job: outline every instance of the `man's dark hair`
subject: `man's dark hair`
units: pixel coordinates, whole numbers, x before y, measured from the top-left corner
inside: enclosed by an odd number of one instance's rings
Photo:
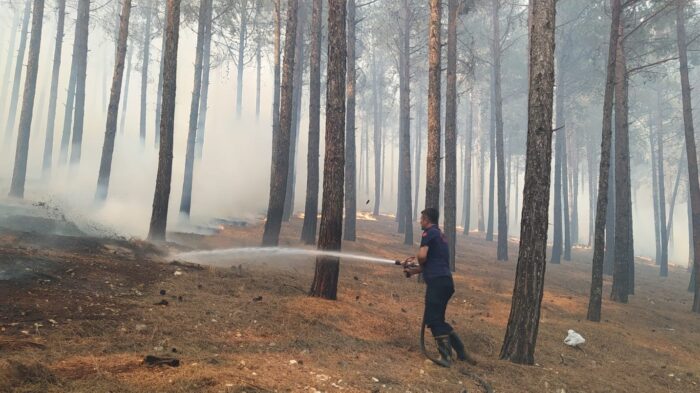
[[[423,215],[433,224],[438,224],[439,218],[439,213],[437,209],[433,208],[427,208],[421,212],[421,215]]]

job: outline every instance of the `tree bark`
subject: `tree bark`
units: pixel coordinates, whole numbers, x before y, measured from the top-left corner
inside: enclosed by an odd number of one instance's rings
[[[202,87],[203,60],[204,42],[208,33],[208,21],[212,6],[211,0],[200,0],[199,10],[197,40],[196,43],[193,88],[190,106],[190,111],[188,132],[185,159],[184,177],[179,212],[184,219],[189,219],[191,209],[195,153],[195,146]]]
[[[530,0],[528,24],[529,29],[529,80],[528,113],[527,158],[519,255],[510,313],[500,358],[523,364],[534,364],[534,353],[536,344],[545,276],[552,144],[552,123],[554,76],[555,16],[556,9],[555,0]]]
[[[650,113],[649,118],[649,138],[652,185],[652,197],[653,209],[654,229],[655,251],[655,256],[654,261],[656,265],[660,265],[661,261],[660,221],[659,220],[660,211],[659,206],[658,178],[657,158],[654,127],[652,115]]]
[[[698,168],[691,99],[691,91],[688,73],[687,46],[685,27],[685,14],[686,0],[676,0],[676,12],[677,42],[679,55],[684,125],[687,162],[688,162],[689,190],[691,201],[694,265],[694,272],[700,271],[700,184],[698,178]],[[700,314],[700,275],[694,273],[695,285],[694,299],[692,311]]]
[[[19,102],[19,93],[21,81],[22,71],[24,63],[27,40],[30,18],[32,10],[32,0],[26,0],[22,22],[22,27],[20,35],[20,41],[15,64],[15,68],[12,91],[10,98],[10,103],[5,130],[5,145],[9,145],[14,134],[16,116],[17,112],[17,106]]]
[[[615,97],[615,187],[616,191],[615,200],[615,261],[613,275],[613,284],[611,299],[616,302],[627,303],[629,294],[633,293],[633,284],[630,267],[633,266],[632,239],[632,224],[630,166],[628,116],[628,101],[627,74],[624,44],[623,46],[624,28],[621,23],[618,42],[616,72]]]
[[[448,0],[447,59],[445,128],[445,177],[444,200],[444,232],[447,238],[449,251],[449,263],[451,271],[455,272],[456,215],[457,173],[457,159],[456,155],[457,135],[456,113],[457,99],[457,77],[456,73],[457,51],[457,22],[459,7],[457,0]]]
[[[129,30],[129,24],[132,0],[124,0],[120,21],[118,44],[116,56],[106,123],[104,139],[95,198],[96,201],[102,201],[106,200],[108,193],[113,155],[114,148],[121,91]]]
[[[203,147],[206,128],[206,124],[208,108],[208,100],[210,80],[211,62],[211,49],[212,27],[212,10],[207,13],[207,21],[206,32],[204,40],[203,55],[202,84],[201,94],[199,106],[199,112],[197,130],[197,134],[195,140],[195,158],[201,160],[203,153]]]
[[[164,64],[163,89],[162,106],[160,128],[159,158],[154,196],[152,213],[148,238],[152,241],[160,241],[165,240],[165,236],[172,175],[173,139],[176,90],[177,60],[180,18],[180,0],[167,0],[166,7],[166,42]]]
[[[564,221],[563,225],[564,233],[564,261],[571,261],[571,250],[572,246],[571,237],[571,224],[569,203],[570,199],[569,186],[568,159],[568,131],[565,125],[565,101],[566,97],[564,92],[562,100],[562,111],[563,117],[562,125],[565,127],[561,129],[563,146],[562,147],[561,171],[562,181],[562,189],[563,217]]]
[[[411,194],[412,190],[411,183],[410,134],[410,33],[412,16],[408,1],[404,0],[402,11],[401,45],[400,54],[401,69],[400,92],[400,116],[402,116],[402,127],[400,127],[400,165],[399,188],[398,192],[400,205],[399,230],[403,229],[404,237],[404,244],[409,245],[413,245],[413,223]]]
[[[463,186],[464,193],[463,198],[463,234],[468,236],[470,227],[471,217],[472,168],[473,115],[474,109],[474,97],[473,93],[470,93],[469,98],[469,107],[467,119],[466,133],[464,143],[465,148],[464,149]],[[517,187],[517,177],[516,179],[516,189]],[[516,207],[517,205],[517,196],[516,198]]]
[[[440,204],[440,177],[441,135],[440,114],[441,102],[440,98],[441,94],[441,41],[440,37],[441,31],[441,0],[430,0],[429,46],[428,97],[428,138],[426,172],[426,199],[425,207],[438,209]]]
[[[166,36],[165,31],[166,27],[164,21],[162,29],[162,35],[161,54],[159,72],[158,87],[156,101],[155,131],[155,135],[154,144],[156,148],[159,146],[160,136],[160,127],[162,104],[161,106],[163,86],[164,64],[165,53],[166,43]]]
[[[495,132],[496,144],[498,195],[498,228],[497,259],[501,261],[508,261],[508,240],[506,194],[506,185],[503,126],[501,84],[501,50],[498,17],[499,4],[500,0],[494,0],[494,30],[493,49],[494,96]]]
[[[281,7],[280,0],[274,0],[275,14],[273,46],[273,75],[273,87],[272,130],[273,137],[278,134],[280,127],[280,80],[281,68],[280,64],[281,50]]]
[[[152,15],[152,7],[146,5],[146,22],[143,41],[142,52],[143,60],[141,74],[141,92],[140,99],[141,97],[140,110],[140,140],[142,145],[145,145],[146,131],[147,90],[148,84],[148,71],[150,60],[151,25]]]
[[[657,96],[658,113],[657,117],[656,140],[657,147],[656,160],[658,197],[658,208],[659,212],[658,217],[660,256],[657,264],[668,266],[668,234],[666,226],[667,217],[666,212],[665,178],[664,161],[663,121],[661,109],[661,95],[658,91]],[[680,164],[679,171],[680,172]]]
[[[483,234],[485,230],[484,209],[485,159],[484,138],[484,133],[482,120],[482,110],[480,109],[477,114],[477,126],[478,134],[477,138],[479,156],[478,165],[479,172],[478,175],[477,209],[477,230]]]
[[[126,67],[126,75],[124,85],[124,93],[121,108],[122,106],[121,118],[119,124],[119,134],[123,135],[125,131],[126,119],[126,113],[128,112],[129,92],[130,81],[131,81],[132,62],[134,51],[132,47],[132,50],[128,50],[128,57]],[[162,102],[161,104],[161,112],[162,110]]]
[[[288,175],[290,140],[292,122],[293,78],[295,59],[295,50],[297,23],[297,16],[298,0],[288,0],[284,56],[284,66],[281,89],[281,98],[279,118],[279,130],[275,133],[273,128],[273,147],[269,203],[262,244],[266,246],[278,246],[285,200]]]
[[[313,0],[311,30],[310,66],[309,79],[309,128],[307,158],[307,176],[305,210],[301,239],[306,244],[314,244],[316,240],[318,207],[319,181],[320,118],[321,74],[321,51],[322,29],[322,0]]]
[[[344,178],[345,186],[344,200],[345,205],[344,240],[349,241],[356,241],[356,233],[357,194],[356,167],[356,129],[355,120],[356,92],[356,13],[355,0],[347,0],[347,69],[346,88],[347,104],[346,108],[345,167],[345,174]]]
[[[421,169],[422,139],[423,116],[424,112],[423,99],[423,95],[419,89],[418,95],[417,116],[417,121],[414,128],[415,130],[415,165],[414,182],[413,215],[414,219],[418,217],[419,201],[419,193],[421,181]]]
[[[237,63],[236,108],[236,116],[240,118],[242,110],[243,88],[244,56],[247,38],[247,24],[248,20],[247,9],[247,0],[241,0],[241,4],[239,24],[239,33],[238,52]]]
[[[53,62],[50,97],[44,148],[42,166],[42,175],[46,180],[50,176],[53,159],[53,152],[56,112],[61,60],[65,22],[65,16],[66,0],[58,0],[57,7],[57,25]]]
[[[19,16],[19,12],[15,11],[12,26],[7,54],[5,60],[5,66],[3,74],[3,83],[2,94],[0,97],[0,114],[2,114],[6,104],[6,100],[10,94],[8,91],[10,78],[10,74],[13,63],[12,59],[14,58],[14,52],[16,44],[17,32],[21,24],[21,20]],[[7,139],[10,136],[6,136]]]
[[[26,173],[27,165],[30,135],[36,89],[36,83],[39,65],[39,60],[43,22],[44,6],[44,0],[33,0],[32,15],[32,23],[28,59],[27,70],[23,95],[16,149],[15,162],[10,191],[9,196],[19,198],[24,198]]]
[[[382,143],[383,139],[382,126],[382,108],[380,98],[380,93],[382,90],[383,82],[382,84],[383,74],[380,76],[380,67],[377,66],[376,53],[377,48],[372,48],[372,76],[373,82],[372,89],[373,111],[373,128],[374,150],[374,194],[373,215],[378,216],[380,211],[382,184],[383,158],[383,150]]]
[[[256,33],[255,42],[256,46],[255,50],[256,68],[256,96],[255,105],[256,121],[259,121],[260,109],[261,78],[261,67],[262,69],[261,60],[261,41],[259,27],[259,20],[261,11],[262,1],[260,0],[256,0],[255,11],[255,35]]]
[[[342,237],[344,168],[345,152],[345,104],[347,47],[346,32],[346,0],[329,0],[328,23],[328,47],[326,109],[326,129],[322,209],[318,245],[319,250],[341,250]],[[339,259],[335,257],[319,256],[316,260],[315,276],[310,291],[311,296],[335,300],[337,296],[337,287],[339,272]]]
[[[74,108],[76,81],[76,64],[74,58],[71,61],[71,67],[65,106],[62,135],[60,144],[59,159],[59,163],[64,166],[67,163],[71,137],[72,124],[74,112]]]
[[[553,226],[553,236],[552,251],[550,263],[555,264],[560,264],[563,250],[563,213],[562,202],[564,197],[562,195],[562,162],[563,156],[562,152],[564,148],[563,138],[564,134],[564,99],[562,81],[564,81],[562,63],[560,54],[556,67],[558,71],[558,83],[556,91],[556,102],[555,104],[556,114],[555,118],[556,124],[555,138],[554,177]]]
[[[78,5],[78,16],[76,24],[76,38],[74,48],[76,63],[76,84],[74,116],[70,157],[70,164],[75,165],[79,164],[81,159],[82,139],[84,123],[86,80],[88,45],[89,22],[90,6],[90,0],[79,0]]]

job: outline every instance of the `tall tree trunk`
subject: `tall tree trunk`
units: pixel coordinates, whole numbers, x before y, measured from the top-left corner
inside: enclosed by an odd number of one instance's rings
[[[413,210],[412,215],[414,219],[418,217],[419,201],[419,195],[421,180],[421,170],[422,138],[424,106],[423,105],[423,94],[419,89],[418,93],[417,117],[415,128],[415,166],[414,181],[413,188],[414,186]]]
[[[478,181],[477,204],[477,230],[483,234],[485,230],[484,207],[485,163],[484,133],[482,120],[482,110],[479,110],[477,114],[477,125],[478,135],[477,137],[479,157],[478,164],[479,172]],[[481,99],[480,102],[484,102]]]
[[[652,115],[650,113],[649,118],[649,139],[652,181],[652,198],[653,208],[654,228],[655,250],[655,256],[654,260],[657,265],[660,265],[661,261],[661,256],[660,223],[659,216],[660,218],[658,183],[657,154],[656,152],[654,127]]]
[[[322,29],[322,0],[313,0],[311,30],[310,66],[309,79],[309,128],[307,158],[307,178],[305,208],[304,220],[302,229],[301,240],[306,244],[314,244],[316,240],[318,207],[319,179],[320,114],[321,76],[321,51]]]
[[[322,250],[341,250],[342,237],[344,168],[345,154],[344,150],[345,124],[346,60],[347,55],[346,26],[346,0],[329,0],[328,23],[328,46],[326,108],[326,129],[322,209],[318,246]],[[337,287],[339,272],[339,259],[335,257],[319,256],[316,260],[315,274],[309,295],[333,300],[337,299]]]
[[[166,7],[166,40],[164,64],[163,89],[159,151],[159,157],[151,220],[148,238],[153,241],[165,240],[165,236],[172,175],[173,140],[176,88],[177,63],[180,17],[180,0],[167,0]]]
[[[403,227],[404,239],[404,244],[409,245],[413,245],[413,223],[411,194],[412,190],[411,183],[410,134],[410,33],[412,16],[408,1],[404,0],[402,11],[402,18],[403,26],[401,30],[402,37],[401,42],[402,47],[400,51],[402,55],[401,57],[402,67],[402,83],[400,94],[401,115],[403,118],[403,126],[400,130],[400,170],[399,183],[400,187],[398,191],[400,204],[402,213],[400,219],[404,223],[398,227]],[[353,4],[355,0],[350,0]]]
[[[212,28],[212,10],[207,13],[207,21],[206,32],[204,40],[203,55],[202,83],[197,130],[197,134],[195,140],[195,159],[201,159],[203,155],[203,146],[206,128],[206,124],[208,108],[208,100],[210,80],[211,62],[211,50]]]
[[[50,97],[45,140],[42,167],[42,175],[47,179],[50,175],[53,158],[53,153],[55,122],[58,91],[58,85],[60,74],[61,57],[62,51],[65,22],[65,16],[66,0],[58,0],[57,7],[57,25],[53,62]]]
[[[516,161],[515,165],[516,169],[515,176],[515,204],[513,218],[514,216],[514,226],[517,227],[519,223],[518,221],[519,213],[519,201],[520,197],[519,192],[520,194],[519,183],[519,177],[520,173],[519,156],[516,156]]]
[[[380,98],[380,92],[383,85],[382,83],[383,75],[379,75],[380,69],[377,65],[376,57],[376,48],[372,48],[372,77],[373,81],[372,88],[373,112],[373,129],[374,151],[374,194],[373,215],[379,215],[380,209],[382,186],[383,154],[383,150],[382,143],[383,139],[382,130],[382,112]]]
[[[523,364],[534,364],[534,354],[537,337],[545,274],[550,186],[553,96],[554,80],[554,58],[555,0],[530,0],[528,25],[530,35],[527,155],[520,247],[510,313],[500,358]]]
[[[279,239],[286,193],[289,161],[290,138],[292,122],[293,80],[295,57],[295,50],[297,23],[297,16],[298,0],[288,0],[284,56],[284,66],[281,89],[281,98],[279,118],[279,130],[275,133],[273,125],[273,147],[269,203],[262,244],[266,246],[275,246],[279,243]]]
[[[241,4],[239,24],[239,39],[238,46],[237,69],[236,102],[236,116],[240,117],[242,112],[243,88],[244,55],[247,38],[247,24],[248,20],[247,7],[247,0],[241,0]]]
[[[115,140],[121,90],[127,46],[131,6],[132,0],[124,0],[121,16],[119,31],[119,36],[109,103],[105,130],[105,134],[99,171],[95,200],[100,201],[106,200],[108,193]]]
[[[63,122],[63,127],[59,153],[59,164],[64,165],[67,163],[71,137],[72,124],[74,112],[74,106],[76,82],[77,81],[76,72],[76,63],[73,55],[71,62],[70,74],[66,99]]]
[[[565,103],[566,97],[565,92],[562,92],[562,126],[565,127],[560,130],[562,134],[562,143],[561,172],[563,213],[564,245],[564,261],[571,261],[571,250],[572,246],[571,237],[571,225],[569,203],[570,198],[569,187],[568,160],[568,131],[565,125]]]
[[[595,170],[595,163],[594,159],[595,155],[592,138],[587,138],[587,149],[586,147],[588,166],[588,206],[589,210],[588,219],[589,223],[588,234],[588,246],[592,248],[595,226],[595,214],[597,194],[595,185],[596,181]]]
[[[630,169],[628,117],[628,109],[627,74],[624,44],[623,46],[624,28],[621,23],[618,42],[616,72],[615,97],[615,187],[616,191],[615,200],[615,262],[613,274],[613,284],[611,299],[616,302],[627,303],[629,294],[633,293],[633,284],[630,267],[633,263],[632,242],[631,230],[632,226]]]
[[[564,197],[562,194],[562,165],[564,144],[563,140],[564,136],[564,98],[562,81],[564,81],[561,55],[559,55],[556,67],[558,72],[558,82],[555,99],[555,123],[555,137],[554,177],[553,226],[553,236],[552,251],[550,263],[557,264],[561,264],[561,257],[563,250],[563,209],[562,204]]]
[[[75,106],[70,157],[70,164],[75,165],[79,164],[81,159],[82,139],[84,123],[86,80],[88,44],[90,0],[79,0],[78,5],[78,16],[76,24],[76,39],[74,49],[74,53],[76,53],[76,83]]]
[[[198,122],[199,108],[201,99],[204,45],[208,31],[207,26],[212,6],[211,0],[200,0],[195,58],[193,86],[191,101],[185,160],[184,178],[179,211],[183,218],[189,219],[191,208],[193,181],[195,154],[195,145]]]
[[[609,168],[608,189],[608,199],[606,219],[605,240],[604,269],[604,274],[611,276],[613,275],[613,268],[615,261],[615,219],[616,215],[615,202],[616,198],[615,181],[615,166],[616,164],[614,155],[612,155],[615,143],[613,134],[611,145],[611,155]]]
[[[261,78],[261,45],[262,47],[259,28],[259,21],[261,12],[262,0],[256,0],[255,11],[255,25],[256,35],[255,42],[256,46],[255,50],[256,68],[256,106],[255,104],[256,121],[259,121],[260,109]]]
[[[273,46],[273,75],[273,86],[272,131],[273,137],[278,134],[280,127],[280,86],[281,68],[280,64],[281,50],[281,0],[274,0],[275,14]]]
[[[440,37],[441,31],[441,0],[430,0],[429,46],[428,99],[428,140],[426,170],[426,200],[425,207],[438,209],[440,204],[440,178],[441,136],[440,113],[441,103],[440,99],[441,91],[441,41]]]
[[[571,219],[570,228],[571,226],[570,247],[579,243],[578,201],[579,189],[579,153],[578,142],[574,137],[574,142],[571,146],[572,159],[571,161],[572,175],[573,177],[571,182],[572,186],[571,198],[572,200]],[[573,137],[576,134],[572,134]]]
[[[128,50],[128,57],[126,67],[126,75],[124,85],[124,96],[123,94],[121,109],[122,107],[121,118],[119,124],[119,134],[123,135],[125,131],[126,119],[126,113],[128,112],[129,92],[130,81],[131,81],[132,62],[134,51],[132,47],[132,50]],[[160,111],[162,111],[162,102]]]
[[[161,54],[159,72],[158,87],[156,101],[155,129],[154,146],[158,147],[160,139],[160,127],[162,104],[161,106],[163,86],[164,66],[165,50],[166,46],[165,21],[162,27],[162,35]],[[128,70],[127,73],[128,76]]]
[[[140,140],[142,145],[145,145],[146,131],[146,118],[148,75],[148,71],[150,60],[151,25],[152,15],[152,6],[146,6],[146,22],[143,41],[142,52],[143,59],[142,59],[141,82],[141,87],[140,120]]]
[[[25,4],[19,47],[15,63],[15,68],[12,91],[10,98],[10,103],[5,130],[5,145],[7,146],[11,141],[14,134],[17,106],[19,102],[19,93],[21,81],[22,71],[24,63],[27,39],[30,19],[32,8],[32,0],[26,0]]]
[[[506,183],[504,149],[503,122],[502,111],[501,80],[501,54],[500,35],[498,19],[499,0],[494,0],[494,30],[493,45],[492,49],[493,53],[494,93],[495,132],[496,144],[498,195],[498,232],[497,259],[501,261],[508,261],[508,240],[506,194]]]
[[[688,165],[689,189],[691,200],[694,265],[694,272],[700,271],[700,184],[698,178],[698,168],[691,100],[691,91],[688,73],[687,48],[685,26],[685,14],[686,0],[676,0],[676,13],[677,39],[679,55],[681,83],[686,152]],[[694,299],[692,311],[700,314],[700,275],[694,273],[695,285]]]
[[[666,226],[667,217],[666,212],[665,178],[664,161],[664,142],[663,121],[661,109],[661,95],[659,91],[657,94],[657,102],[658,108],[656,137],[657,149],[656,159],[657,165],[658,204],[659,214],[659,233],[660,257],[657,263],[661,265],[668,265],[668,234]],[[680,172],[680,164],[679,171]]]
[[[472,151],[473,129],[474,94],[470,93],[468,102],[469,108],[467,119],[466,132],[464,143],[464,147],[463,188],[464,192],[463,199],[463,231],[464,235],[469,235],[470,224],[471,220],[471,196],[472,184]]]
[[[283,222],[288,222],[291,218],[294,208],[296,185],[296,155],[298,148],[300,122],[303,81],[305,52],[304,31],[306,20],[306,9],[303,3],[298,12],[298,17],[296,34],[297,36],[295,46],[295,57],[298,61],[295,64],[293,79],[292,124],[290,134],[290,144],[288,173],[285,200],[283,215]]]
[[[10,37],[7,54],[5,60],[5,68],[3,74],[3,84],[2,93],[0,96],[0,115],[2,115],[6,104],[6,100],[10,94],[8,91],[10,78],[10,72],[13,64],[14,52],[16,44],[17,30],[20,28],[21,20],[17,11],[15,11],[14,14],[12,28],[10,35]]]
[[[449,256],[449,262],[451,271],[455,272],[456,215],[457,173],[457,159],[456,155],[457,135],[456,113],[457,99],[457,77],[456,73],[457,53],[457,22],[459,7],[457,0],[448,0],[447,72],[446,79],[445,122],[445,178],[444,201],[444,232],[448,240]]]
[[[33,0],[32,23],[28,59],[27,70],[23,95],[16,149],[15,162],[10,191],[9,195],[13,197],[24,198],[26,173],[28,157],[29,143],[35,96],[37,76],[38,72],[44,9],[44,0]]]
[[[356,128],[355,121],[356,93],[356,11],[355,0],[347,0],[347,64],[346,93],[347,97],[346,118],[345,126],[346,130],[345,143],[345,173],[344,178],[345,186],[344,199],[345,217],[343,234],[346,241],[356,241],[356,235],[357,187],[356,174]]]
[[[608,57],[606,71],[606,80],[603,107],[603,117],[601,147],[601,157],[599,169],[597,203],[595,221],[595,231],[591,286],[587,317],[588,321],[599,322],[601,317],[604,257],[605,251],[606,220],[608,215],[609,177],[614,172],[610,171],[612,139],[612,121],[615,79],[615,69],[617,53],[617,44],[619,37],[619,28],[621,16],[621,0],[612,0],[611,6],[612,12]],[[615,187],[610,187],[611,191]]]

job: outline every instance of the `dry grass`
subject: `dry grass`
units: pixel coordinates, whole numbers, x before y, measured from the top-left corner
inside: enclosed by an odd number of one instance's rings
[[[67,250],[59,255],[86,269],[84,281],[48,289],[53,301],[63,293],[67,307],[93,311],[71,314],[71,320],[54,316],[57,325],[45,322],[51,313],[33,311],[45,296],[33,296],[43,288],[19,288],[9,300],[24,298],[10,320],[2,319],[2,340],[29,340],[44,343],[45,349],[29,347],[0,348],[0,391],[41,392],[265,392],[337,391],[350,392],[386,391],[479,392],[477,382],[455,369],[442,369],[425,362],[417,346],[424,288],[413,280],[406,280],[398,268],[382,265],[342,263],[338,302],[313,299],[305,296],[313,275],[313,260],[298,259],[282,261],[231,261],[235,268],[181,269],[182,275],[173,275],[177,267],[140,261],[141,269],[134,269],[131,259],[115,260],[108,267],[113,280],[122,277],[124,286],[113,290],[109,285],[87,286],[105,271],[98,262],[88,270],[87,260],[103,261],[102,251]],[[574,261],[548,267],[535,367],[521,366],[497,360],[509,311],[516,245],[511,243],[511,262],[495,262],[495,245],[477,235],[459,237],[457,291],[448,309],[448,317],[480,363],[470,371],[489,381],[496,392],[699,392],[700,325],[697,316],[689,312],[691,296],[684,291],[689,276],[684,270],[671,270],[671,278],[661,279],[653,266],[637,265],[637,293],[626,306],[604,302],[603,323],[596,324],[585,321],[590,271],[588,250],[575,249]],[[414,250],[401,245],[403,236],[394,233],[396,224],[389,217],[376,220],[358,220],[358,242],[345,244],[345,250],[393,258],[409,254]],[[245,245],[258,246],[262,227],[256,225],[246,228],[229,228],[211,237],[176,236],[186,247],[215,248]],[[179,357],[180,368],[149,368],[140,363],[145,354]],[[561,341],[571,327],[588,339],[583,352],[565,347]],[[301,220],[295,219],[283,229],[282,245],[297,246]],[[37,318],[44,318],[38,336],[32,327]],[[132,263],[131,267],[120,275],[115,265]],[[129,290],[131,278],[141,295]],[[164,299],[170,303],[166,307],[153,305]],[[137,281],[149,272],[151,280]]]

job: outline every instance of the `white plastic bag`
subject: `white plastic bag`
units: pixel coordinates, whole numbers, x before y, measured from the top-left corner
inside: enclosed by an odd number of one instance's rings
[[[568,329],[568,334],[564,341],[565,344],[570,346],[573,347],[577,347],[585,343],[586,340],[578,333],[571,329]]]

